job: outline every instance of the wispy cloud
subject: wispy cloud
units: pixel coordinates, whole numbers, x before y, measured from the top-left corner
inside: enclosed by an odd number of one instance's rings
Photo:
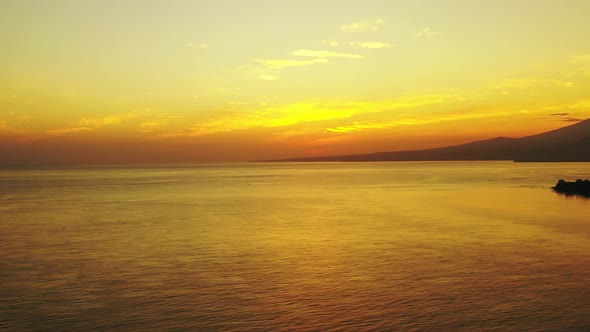
[[[186,43],[185,46],[192,48],[204,49],[209,47],[209,45],[205,43]]]
[[[272,81],[277,80],[281,77],[279,75],[269,74],[261,74],[257,76],[258,79],[263,80]]]
[[[349,125],[340,126],[326,129],[326,131],[336,133],[345,133],[356,132],[365,130],[380,129],[384,129],[401,126],[422,125],[444,122],[482,118],[505,116],[511,114],[510,112],[496,112],[492,113],[467,113],[459,114],[435,115],[427,117],[413,118],[406,118],[387,121],[356,121]]]
[[[371,49],[389,48],[395,46],[389,43],[383,42],[379,42],[357,41],[341,41],[341,42],[334,40],[323,40],[321,44],[328,45],[333,47],[344,46],[349,46],[362,48]]]
[[[388,48],[392,47],[392,45],[388,43],[380,42],[351,42],[349,43],[352,47],[353,46],[370,49],[375,49]]]
[[[420,38],[421,37],[429,37],[446,34],[446,31],[434,31],[429,28],[425,28],[415,33],[415,36]]]
[[[362,55],[345,53],[341,53],[329,51],[317,50],[313,50],[301,49],[292,52],[291,54],[295,56],[311,57],[318,58],[326,58],[330,57],[343,58],[354,58],[359,59],[364,57]]]
[[[586,63],[590,63],[590,53],[586,54],[579,54],[571,57],[570,62],[576,64]]]
[[[318,59],[304,60],[282,59],[258,59],[256,60],[269,68],[274,69],[280,70],[287,67],[297,67],[310,65],[315,64],[319,64],[328,63],[329,61],[325,59],[317,58]]]
[[[560,121],[569,122],[579,122],[584,120],[584,119],[577,117],[573,117],[573,115],[569,113],[564,113],[556,113],[548,114],[553,117],[557,117]]]
[[[574,83],[569,81],[557,80],[559,79],[553,79],[552,82],[556,85],[568,88],[570,88],[574,86]]]
[[[413,108],[433,104],[443,103],[452,97],[448,95],[417,95],[391,100],[369,102],[365,101],[337,101],[315,102],[301,102],[288,104],[267,106],[258,109],[247,114],[242,113],[238,115],[213,120],[196,124],[189,128],[165,134],[160,138],[184,136],[200,136],[253,128],[267,128],[286,127],[297,124],[350,118],[355,115],[366,113],[376,113],[400,109]]]
[[[174,115],[166,113],[161,113],[144,120],[138,124],[139,130],[142,133],[150,133],[160,131],[170,125],[171,120],[184,118],[179,115]]]
[[[590,112],[590,99],[581,99],[569,105],[568,104],[568,109]]]
[[[580,99],[570,103],[550,106],[543,107],[543,110],[555,112],[550,115],[558,115],[562,114],[566,115],[573,115],[564,111],[572,112],[581,111],[590,113],[590,99]]]
[[[308,60],[282,59],[256,59],[254,60],[263,65],[263,68],[252,68],[248,71],[252,73],[259,79],[262,80],[271,81],[278,80],[284,68],[295,67],[299,67],[317,64],[325,64],[330,62],[326,59],[322,58],[315,58]]]
[[[518,89],[529,88],[539,84],[543,81],[537,78],[521,77],[517,77],[515,78],[510,78],[503,81],[495,85],[495,89]]]
[[[87,131],[92,131],[105,126],[114,125],[119,124],[126,120],[133,119],[138,117],[140,113],[139,111],[131,111],[131,112],[109,115],[109,116],[94,118],[83,118],[78,121],[75,125],[71,127],[51,130],[47,131],[47,134],[51,136],[60,136],[75,133]]]
[[[526,89],[530,89],[537,88],[543,86],[549,87],[552,86],[556,86],[564,88],[572,88],[575,84],[570,81],[566,81],[558,79],[541,78],[523,77],[516,77],[514,78],[507,79],[495,85],[495,89],[502,90],[501,94],[511,94],[506,90]]]
[[[324,40],[323,39],[322,44],[327,45],[334,47],[336,47],[340,45],[340,43],[338,41],[334,40]]]
[[[543,110],[553,112],[555,112],[548,115],[554,119],[559,119],[560,121],[573,122],[577,122],[581,121],[590,117],[590,99],[579,99],[569,103],[544,107]]]
[[[352,116],[356,111],[353,107],[353,103],[339,103],[329,102],[325,103],[317,102],[301,102],[295,103],[263,107],[249,113],[216,119],[196,124],[189,128],[161,135],[161,138],[176,137],[182,136],[191,137],[195,137],[222,133],[253,128],[268,128],[283,127],[305,122],[312,122],[325,120],[346,118]]]
[[[162,119],[155,119],[142,122],[139,124],[140,132],[147,133],[153,132],[169,124],[169,119],[165,118],[160,118]]]
[[[569,62],[571,68],[566,72],[564,76],[569,77],[574,77],[583,78],[590,77],[590,52],[585,54],[580,54],[570,57]]]
[[[111,115],[103,117],[95,118],[84,118],[79,121],[80,126],[96,128],[102,127],[108,125],[120,124],[122,122],[126,120],[135,118],[139,115],[137,111],[133,111],[131,112],[123,113]]]
[[[255,59],[253,60],[263,65],[257,67],[248,65],[242,66],[239,70],[247,72],[249,76],[253,76],[261,80],[274,81],[279,79],[283,70],[290,67],[300,67],[318,64],[326,64],[331,62],[327,58],[343,58],[360,59],[364,57],[363,55],[347,53],[343,53],[321,50],[316,50],[300,49],[291,52],[291,56],[311,58],[306,60],[296,59]]]
[[[87,127],[71,127],[69,128],[64,128],[46,131],[49,136],[61,136],[76,133],[95,130],[97,128]]]
[[[30,117],[26,116],[15,116],[15,112],[8,112],[7,119],[0,120],[0,138],[14,139],[15,141],[22,142],[27,142],[35,140],[39,138],[38,135],[34,134],[28,130],[24,129],[22,125],[30,121]]]
[[[345,24],[340,27],[340,31],[351,32],[357,32],[374,31],[378,31],[383,23],[383,19],[379,18],[370,21],[366,21],[354,22],[349,24]]]

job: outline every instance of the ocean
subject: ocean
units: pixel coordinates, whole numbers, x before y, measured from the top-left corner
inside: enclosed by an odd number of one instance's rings
[[[435,162],[378,162],[374,163],[270,163],[206,164],[178,167],[124,167],[0,169],[0,330],[12,331],[474,331],[590,331],[590,199],[556,194],[550,188],[560,179],[590,178],[590,163]]]

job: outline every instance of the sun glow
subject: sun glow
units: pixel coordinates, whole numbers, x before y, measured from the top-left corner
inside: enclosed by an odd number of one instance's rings
[[[68,159],[68,147],[85,145],[89,151],[109,143],[115,149],[138,144],[157,160],[166,151],[177,151],[175,147],[200,150],[185,159],[181,149],[173,159],[187,161],[262,159],[300,154],[321,141],[321,153],[364,153],[385,150],[439,146],[493,136],[520,136],[554,128],[590,117],[590,50],[584,42],[590,26],[586,17],[590,4],[575,2],[538,6],[534,1],[498,2],[486,8],[465,0],[453,4],[436,1],[416,3],[353,2],[349,7],[335,8],[331,1],[320,4],[306,0],[287,4],[247,3],[227,0],[226,8],[213,1],[142,4],[134,1],[80,3],[60,0],[53,3],[38,3],[34,10],[23,2],[8,1],[0,5],[4,51],[0,55],[0,150],[3,164],[28,163],[22,156],[45,151],[38,162],[56,163]],[[100,163],[99,157],[87,152],[85,162]],[[426,15],[426,10],[438,13],[434,16]]]

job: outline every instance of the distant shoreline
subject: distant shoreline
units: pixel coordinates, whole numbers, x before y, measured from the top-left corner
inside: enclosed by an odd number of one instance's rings
[[[261,162],[301,162],[356,161],[363,162],[386,161],[487,161],[500,160],[518,162],[590,162],[590,118],[572,125],[535,135],[519,138],[500,137],[451,146],[419,150],[390,151],[359,154],[287,158],[267,160],[257,160]]]
[[[504,163],[590,163],[590,161],[580,160],[557,161],[553,160],[548,161],[542,160],[470,160],[379,160],[373,161],[351,160],[315,160],[311,161],[293,160],[253,160],[251,161],[225,162],[207,163],[169,164],[139,164],[135,165],[121,164],[106,164],[84,165],[22,165],[0,166],[0,171],[37,170],[41,170],[45,169],[52,170],[71,170],[94,169],[98,170],[103,169],[139,169],[143,168],[148,169],[164,169],[168,168],[185,169],[204,167],[223,166],[231,166],[241,164],[254,164],[259,163],[263,164],[284,163],[459,163],[480,162],[493,163],[491,162]]]

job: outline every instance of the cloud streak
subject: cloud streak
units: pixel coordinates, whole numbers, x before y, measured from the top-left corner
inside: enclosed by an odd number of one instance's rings
[[[116,114],[98,118],[83,118],[78,121],[75,125],[71,127],[52,130],[47,131],[48,136],[59,136],[82,132],[88,131],[92,131],[102,127],[119,124],[127,120],[136,118],[140,115],[138,111],[131,111],[131,112]]]
[[[568,104],[557,105],[553,106],[549,106],[542,108],[546,111],[550,111],[555,112],[548,115],[555,117],[558,117],[562,119],[569,119],[572,121],[590,117],[590,99],[580,99]]]
[[[463,120],[504,116],[511,114],[508,112],[496,112],[496,113],[454,114],[447,115],[417,118],[409,118],[378,122],[379,121],[369,122],[356,121],[349,125],[327,128],[326,131],[334,133],[346,133],[377,129],[384,129],[401,126],[416,125],[423,125],[443,122]]]
[[[352,46],[369,49],[375,49],[388,48],[392,47],[392,45],[388,43],[380,42],[350,42],[349,44]]]
[[[307,60],[293,59],[254,59],[265,67],[258,74],[257,72],[256,77],[261,80],[272,81],[279,79],[283,69],[293,67],[300,67],[318,64],[326,64],[331,62],[327,58],[341,58],[360,59],[364,57],[364,56],[358,54],[331,52],[333,51],[316,50],[301,49],[291,52],[291,55],[298,57],[303,57],[312,58]]]
[[[273,69],[280,70],[287,67],[298,67],[316,64],[322,64],[330,62],[326,59],[316,58],[318,59],[304,60],[282,59],[257,59],[257,61],[261,63],[268,68]]]
[[[184,45],[191,48],[204,49],[209,47],[208,44],[204,43],[197,43],[199,44],[191,43],[187,43]]]
[[[364,21],[354,22],[349,24],[345,24],[340,26],[340,30],[346,32],[356,32],[379,31],[383,23],[383,19],[379,18],[369,21]]]
[[[529,89],[537,88],[542,87],[548,87],[557,86],[563,88],[571,88],[575,86],[573,82],[556,79],[542,78],[520,77],[514,77],[516,78],[507,79],[495,85],[495,89],[500,90],[504,90],[503,93],[506,94],[510,94],[506,90]]]
[[[443,35],[447,33],[444,31],[434,31],[429,28],[424,28],[424,29],[415,33],[415,36],[419,38],[422,37],[431,37],[439,35]]]
[[[196,124],[193,127],[161,135],[160,138],[179,137],[194,137],[254,128],[267,128],[286,127],[298,124],[349,118],[358,114],[376,113],[402,109],[415,108],[432,104],[445,103],[452,96],[446,95],[417,95],[391,100],[370,102],[364,101],[338,101],[316,102],[302,102],[272,106],[263,107],[247,114],[222,118]],[[337,127],[327,130],[337,132]]]
[[[324,58],[316,58],[305,60],[291,59],[253,59],[263,66],[243,66],[242,68],[247,74],[255,77],[260,80],[273,81],[280,79],[282,73],[285,68],[300,67],[318,64],[326,64],[330,62]]]
[[[169,119],[163,118],[159,119],[155,119],[147,121],[145,121],[139,124],[140,132],[144,133],[148,133],[153,132],[169,124]]]
[[[356,54],[344,53],[332,52],[333,51],[313,50],[301,49],[292,52],[291,54],[295,56],[309,57],[322,58],[327,58],[331,57],[336,58],[350,58],[359,59],[364,57],[364,56]]]

